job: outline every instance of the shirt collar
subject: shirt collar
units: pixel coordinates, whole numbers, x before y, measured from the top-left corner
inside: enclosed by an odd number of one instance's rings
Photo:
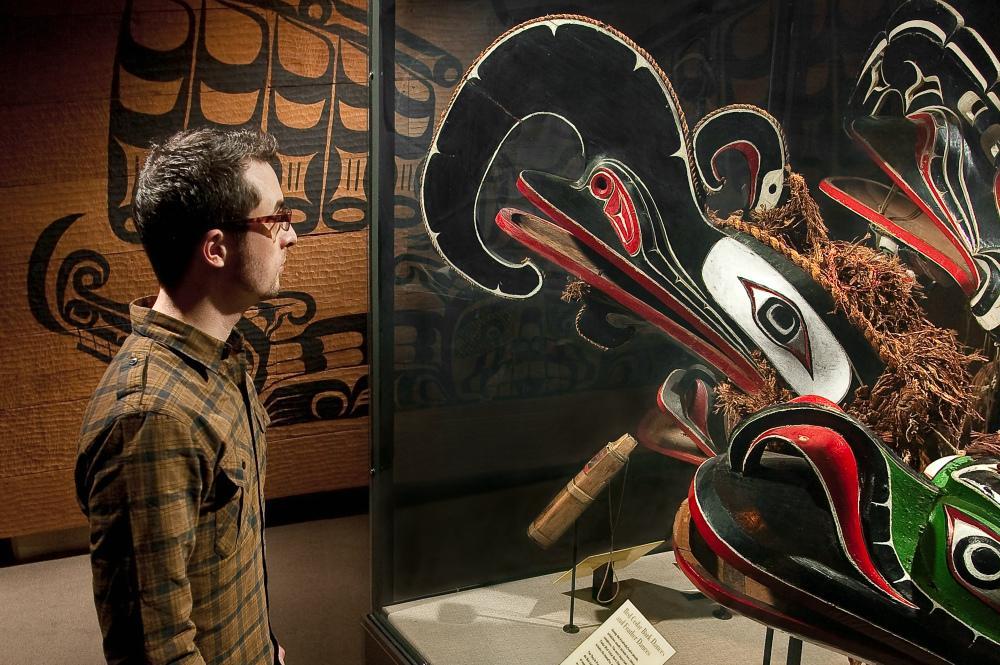
[[[173,350],[218,373],[229,374],[225,369],[235,361],[239,365],[240,374],[247,369],[244,337],[234,328],[226,341],[224,342],[186,323],[151,309],[156,296],[148,296],[134,301],[130,305],[130,314],[132,330],[137,334],[147,337]]]

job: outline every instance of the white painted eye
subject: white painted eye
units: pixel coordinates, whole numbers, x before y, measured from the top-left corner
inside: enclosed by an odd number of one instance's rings
[[[1000,588],[1000,544],[993,540],[982,537],[971,536],[961,540],[957,544],[955,554],[960,563],[959,570],[964,579],[981,588],[993,590]]]
[[[754,319],[758,326],[772,342],[793,354],[812,376],[812,363],[808,332],[803,321],[802,315],[797,306],[779,293],[746,279],[740,278],[751,301]]]
[[[827,325],[810,304],[777,269],[748,247],[734,238],[724,238],[715,244],[709,252],[702,269],[702,276],[708,290],[720,307],[762,351],[793,391],[800,395],[814,394],[839,403],[846,397],[851,384],[852,371],[848,356]]]
[[[945,506],[949,530],[949,567],[956,580],[984,602],[1000,610],[1000,539],[992,530],[952,506]]]
[[[776,206],[781,197],[784,180],[784,173],[782,169],[771,171],[764,175],[761,186],[761,191],[758,197],[757,209],[770,209]]]

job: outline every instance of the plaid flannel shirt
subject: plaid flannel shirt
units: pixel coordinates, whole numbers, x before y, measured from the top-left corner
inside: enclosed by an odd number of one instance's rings
[[[272,664],[276,648],[270,635],[263,540],[264,433],[269,420],[248,376],[242,337],[235,332],[225,344],[192,327],[140,305],[138,301],[131,306],[132,332],[108,367],[86,411],[80,437],[76,473],[77,497],[90,522],[93,588],[108,663]]]

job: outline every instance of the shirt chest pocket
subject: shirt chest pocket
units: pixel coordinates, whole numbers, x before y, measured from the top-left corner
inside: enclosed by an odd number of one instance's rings
[[[246,462],[240,460],[238,455],[232,455],[222,460],[220,472],[216,480],[218,508],[215,512],[215,553],[222,558],[229,558],[236,550],[238,545],[247,534],[247,495]]]

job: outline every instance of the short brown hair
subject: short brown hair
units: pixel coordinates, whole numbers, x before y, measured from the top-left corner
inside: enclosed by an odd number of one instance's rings
[[[246,217],[260,202],[258,191],[244,179],[244,170],[251,160],[268,162],[276,158],[277,144],[273,136],[259,131],[247,129],[224,130],[212,128],[179,131],[160,145],[154,144],[138,177],[133,206],[133,214],[143,245],[160,285],[167,289],[177,286],[186,272],[198,241],[206,231]]]

